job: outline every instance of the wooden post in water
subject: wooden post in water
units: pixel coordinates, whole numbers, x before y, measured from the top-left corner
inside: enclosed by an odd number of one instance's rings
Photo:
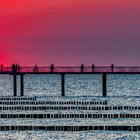
[[[65,96],[65,74],[61,74],[61,90],[62,96]]]
[[[21,96],[24,96],[24,75],[22,73],[20,77],[21,78],[20,81],[21,86],[20,84],[21,91]]]
[[[17,75],[15,73],[13,76],[13,84],[14,96],[17,96],[17,77],[16,79]]]
[[[106,79],[107,81],[106,76],[106,74],[104,74],[106,73],[102,74],[102,85],[103,93],[103,97],[106,97],[107,95],[107,86]]]

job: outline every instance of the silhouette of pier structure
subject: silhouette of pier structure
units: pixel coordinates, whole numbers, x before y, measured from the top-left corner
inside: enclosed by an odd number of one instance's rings
[[[13,75],[13,82],[14,96],[17,96],[17,75],[20,75],[20,88],[21,96],[24,96],[24,75],[29,74],[57,74],[61,75],[61,95],[64,96],[65,96],[65,75],[68,74],[101,74],[102,76],[102,94],[105,98],[107,95],[107,76],[109,76],[109,74],[140,74],[140,67],[117,67],[112,64],[111,66],[98,67],[93,64],[92,66],[84,66],[84,64],[83,64],[80,66],[54,66],[54,64],[52,64],[49,66],[44,66],[38,67],[36,64],[35,66],[21,67],[17,64],[13,64],[12,67],[4,67],[3,65],[0,71],[0,74],[6,74]]]

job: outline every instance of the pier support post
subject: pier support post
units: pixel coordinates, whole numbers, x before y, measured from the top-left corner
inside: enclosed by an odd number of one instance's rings
[[[21,76],[19,77],[21,77],[20,82],[21,86],[20,84],[21,92],[21,96],[24,96],[24,75],[22,73]]]
[[[61,74],[61,90],[62,96],[65,96],[65,74]]]
[[[17,96],[17,75],[15,73],[13,76],[13,84],[14,96]]]
[[[107,95],[107,84],[106,80],[107,81],[105,72],[103,75],[102,73],[102,85],[103,93],[103,97],[106,97]]]

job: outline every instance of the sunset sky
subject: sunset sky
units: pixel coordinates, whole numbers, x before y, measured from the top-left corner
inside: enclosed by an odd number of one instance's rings
[[[41,65],[50,65],[52,62],[56,65],[79,65],[83,63],[86,65],[90,65],[93,63],[96,65],[109,65],[113,63],[116,65],[140,65],[140,0],[1,0],[0,3],[0,64],[3,63],[6,65],[10,65],[13,63],[18,63],[22,65],[32,65],[36,64]]]

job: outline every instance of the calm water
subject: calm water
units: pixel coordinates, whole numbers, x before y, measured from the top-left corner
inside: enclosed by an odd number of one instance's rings
[[[66,81],[65,85],[66,93],[65,91],[66,96],[61,98],[61,79],[60,75],[25,75],[25,96],[36,96],[37,100],[54,101],[84,101],[103,100],[107,100],[109,105],[131,105],[140,106],[140,75],[111,75],[107,76],[107,97],[105,98],[102,97],[102,75],[66,75],[65,80]],[[140,140],[140,132],[126,132],[120,131],[122,132],[113,131],[115,132],[105,131],[96,131],[74,132],[46,132],[40,131],[16,132],[12,131],[10,132],[0,132],[0,139],[7,140],[17,139],[21,140],[24,139],[31,140],[31,139],[35,140],[42,139],[47,140],[45,139],[76,140],[82,139],[93,140],[125,140]],[[35,119],[13,119],[0,119],[0,125],[60,125],[140,125],[139,119],[41,119],[43,120]],[[12,76],[6,75],[0,75],[0,96],[12,96],[13,92]],[[86,111],[80,110],[68,110],[70,111],[60,110],[59,111],[32,111],[32,113],[69,113],[67,114],[78,113],[122,113],[118,111],[100,111],[84,110]],[[26,113],[24,111],[1,111],[0,113]],[[123,113],[136,113],[140,113],[140,111],[134,112],[136,111],[123,111]],[[20,91],[18,88],[18,95],[20,95]],[[27,113],[31,113],[30,111],[25,111]],[[18,78],[18,85],[19,83],[19,77]]]

